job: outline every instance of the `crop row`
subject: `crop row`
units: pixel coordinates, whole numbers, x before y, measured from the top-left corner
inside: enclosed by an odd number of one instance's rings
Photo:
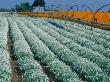
[[[20,70],[22,74],[23,81],[26,82],[49,82],[48,79],[48,78],[44,73],[42,68],[40,64],[33,59],[33,55],[31,51],[30,47],[26,41],[22,33],[16,23],[17,22],[15,22],[11,19],[10,18],[8,19],[10,22],[10,33],[12,38],[14,51],[14,54],[17,59],[17,62]]]
[[[106,35],[102,33],[98,33],[93,31],[94,30],[89,29],[91,30],[86,30],[83,25],[83,27],[77,25],[77,26],[73,24],[74,25],[70,24],[65,24],[69,26],[69,28],[65,28],[70,30],[73,29],[71,30],[75,29],[77,31],[82,31],[90,35],[94,35],[95,38],[101,38],[106,40],[110,42],[110,35],[109,37],[110,34]],[[86,26],[85,25],[85,27],[86,27]]]
[[[56,21],[58,23],[59,21],[64,26],[64,25],[68,27],[69,25],[71,27],[81,31],[84,31],[90,34],[91,33],[91,27],[86,25],[82,25],[77,23],[71,22],[69,21],[58,20],[58,19],[56,19],[51,21]],[[101,38],[103,37],[103,38],[106,38],[106,37],[104,37],[104,36],[107,36],[110,35],[110,32],[106,30],[98,29],[97,28],[94,28],[92,27],[93,30],[92,31],[97,34],[101,34],[101,36],[99,36]],[[102,35],[102,34],[104,34]],[[103,36],[103,35],[105,35]],[[90,32],[90,33],[89,32]],[[97,36],[97,35],[96,35]],[[101,36],[102,36],[102,37]]]
[[[11,76],[12,72],[10,62],[9,58],[10,59],[7,47],[7,41],[8,27],[8,23],[5,17],[1,17],[0,20],[0,82],[11,82]]]
[[[93,34],[87,34],[86,32],[77,30],[73,28],[66,28],[65,30],[74,34],[76,34],[81,37],[84,37],[98,44],[103,46],[105,48],[109,48],[110,50],[110,42],[109,42],[106,40],[98,37],[98,38]],[[56,23],[53,25],[56,25],[58,27],[64,27],[62,28],[66,27],[61,23],[59,22],[53,21],[49,23]]]
[[[78,72],[80,76],[82,76],[86,78],[87,79],[88,79],[93,82],[95,81],[96,82],[102,82],[104,81],[109,82],[110,80],[108,76],[96,65],[88,61],[87,60],[87,59],[80,57],[74,52],[70,51],[70,49],[69,49],[65,46],[61,44],[59,43],[61,42],[59,42],[45,32],[39,28],[37,27],[32,23],[27,21],[27,22],[25,21],[27,26],[33,31],[36,35],[37,36],[53,51],[57,56],[57,57],[63,61],[67,64],[72,66],[74,70]]]
[[[63,25],[65,28],[66,29],[80,31],[82,31],[90,35],[93,33],[96,38],[101,38],[106,40],[110,42],[110,35],[109,37],[110,33],[107,31],[106,30],[104,31],[108,33],[107,34],[103,33],[103,30],[100,31],[102,32],[94,32],[94,29],[91,31],[91,27],[85,25],[81,25],[76,23],[73,23],[66,21],[66,23],[67,24]],[[61,21],[57,20],[57,22],[60,22],[64,24],[64,21]],[[89,30],[85,28],[90,28]],[[67,27],[65,27],[65,26],[66,26]]]
[[[110,70],[110,66],[109,68],[110,64],[110,60],[104,57],[104,56],[97,52],[91,51],[93,50],[86,48],[88,47],[82,47],[76,43],[71,39],[65,37],[61,35],[57,32],[53,30],[53,29],[43,25],[39,23],[36,25],[38,26],[43,30],[49,34],[57,40],[62,44],[65,45],[71,50],[77,53],[78,55],[84,57],[82,58],[86,58],[94,63],[95,63],[100,66],[103,70],[107,69],[108,71],[106,72],[109,72]]]
[[[35,20],[33,21],[37,20],[40,20],[44,21],[45,20],[50,21],[48,20],[53,21],[60,22],[64,25],[68,27],[68,26],[73,27],[73,25],[75,29],[82,30],[84,31],[85,30],[89,32],[91,31],[91,27],[89,26],[76,23],[68,21],[55,19],[49,19],[41,17],[37,17],[37,19],[36,18],[28,17],[22,17],[27,19],[31,21]],[[102,35],[103,38],[103,34],[105,36],[107,35],[108,38],[109,34],[110,36],[110,32],[109,31],[96,28],[94,28],[92,27],[93,30],[92,31],[97,34],[97,33]],[[105,39],[106,37],[104,37]],[[63,28],[64,28],[64,27],[63,26]]]
[[[86,47],[93,50],[94,51],[96,51],[100,53],[101,54],[102,54],[107,57],[110,58],[110,50],[108,49],[106,49],[100,45],[99,45],[94,42],[93,42],[90,40],[83,37],[81,37],[75,34],[71,33],[68,32],[62,29],[60,29],[46,22],[42,21],[39,22],[41,23],[49,27],[50,27],[56,31],[60,34],[66,37],[71,39],[82,46]],[[34,24],[36,24],[36,21],[33,21]],[[38,23],[37,22],[37,24],[38,24]],[[71,45],[71,47],[72,47],[72,46]]]
[[[44,63],[47,65],[48,69],[54,76],[58,81],[65,82],[81,82],[81,79],[80,81],[76,73],[71,71],[70,67],[61,61],[57,58],[56,57],[54,53],[50,50],[49,49],[35,34],[22,22],[19,22],[21,21],[16,19],[17,23],[18,21],[19,27],[24,34],[24,35],[26,39],[30,45],[32,50],[35,55],[35,58],[39,59]]]

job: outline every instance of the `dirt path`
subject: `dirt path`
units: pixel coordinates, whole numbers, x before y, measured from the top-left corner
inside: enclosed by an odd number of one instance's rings
[[[39,62],[39,63],[42,67],[43,71],[47,76],[49,78],[49,82],[54,82],[52,81],[57,82],[63,82],[58,80],[57,80],[54,75],[50,72],[48,66],[42,62],[38,60],[36,61]],[[36,58],[34,59],[36,60]]]
[[[17,62],[13,55],[14,55],[13,52],[13,47],[10,35],[9,36],[9,32],[8,31],[7,37],[8,39],[7,44],[8,50],[10,57],[10,62],[12,70],[12,75],[11,82],[20,82],[21,80],[21,74],[20,76],[18,69],[17,71],[18,66],[17,68]]]

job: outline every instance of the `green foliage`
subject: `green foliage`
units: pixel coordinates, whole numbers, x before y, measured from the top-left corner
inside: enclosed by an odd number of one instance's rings
[[[11,12],[9,11],[15,12],[15,9],[14,8],[10,9],[2,8],[1,7],[0,12]]]
[[[45,7],[45,3],[46,4],[44,0],[35,0],[32,6],[35,7],[40,6],[41,7]]]
[[[32,8],[28,2],[24,3],[19,4],[21,5],[16,5],[16,11],[21,12],[31,12],[32,10]]]

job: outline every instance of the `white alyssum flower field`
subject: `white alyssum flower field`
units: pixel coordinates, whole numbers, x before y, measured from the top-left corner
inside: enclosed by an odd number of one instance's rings
[[[10,39],[13,47],[12,52],[14,54],[12,54],[15,58],[16,64],[19,70],[18,71],[20,75],[21,79],[21,82],[110,82],[110,31],[109,31],[93,28],[92,32],[90,26],[88,26],[79,24],[68,21],[53,19],[48,19],[40,17],[35,18],[16,15],[8,17],[8,13],[4,15],[0,12],[0,82],[11,82],[12,80],[13,71],[11,62],[9,62],[13,59],[9,57],[11,57],[8,49],[9,46],[8,41],[10,37]]]

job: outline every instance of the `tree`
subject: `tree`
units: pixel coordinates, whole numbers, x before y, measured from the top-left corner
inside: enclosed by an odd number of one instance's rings
[[[24,3],[19,4],[21,5],[16,5],[16,11],[21,12],[27,12],[32,11],[32,8],[28,2]]]
[[[35,0],[33,4],[32,3],[32,7],[36,7],[40,6],[41,7],[45,7],[45,3],[46,4],[44,0]]]
[[[45,9],[45,4],[46,4],[44,0],[35,0],[33,4],[32,3],[32,7],[44,7],[44,11]]]
[[[13,8],[12,7],[10,11],[15,12],[15,9]]]

